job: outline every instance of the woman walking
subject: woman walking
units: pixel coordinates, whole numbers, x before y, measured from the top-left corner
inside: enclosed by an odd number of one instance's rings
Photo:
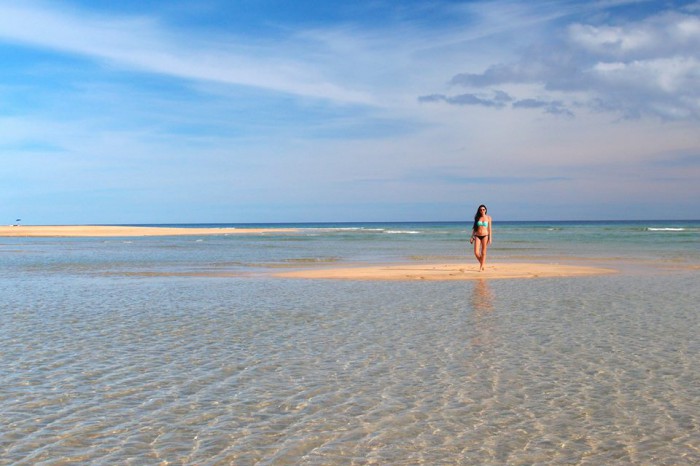
[[[470,242],[474,245],[474,254],[480,265],[480,271],[484,271],[487,249],[492,241],[492,219],[487,213],[487,209],[485,205],[480,205],[475,215]]]

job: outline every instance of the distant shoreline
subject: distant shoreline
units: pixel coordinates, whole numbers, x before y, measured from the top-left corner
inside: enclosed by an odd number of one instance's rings
[[[151,236],[176,236],[211,235],[256,235],[274,233],[293,233],[299,230],[292,228],[240,228],[224,227],[220,228],[174,227],[136,226],[75,225],[33,226],[22,225],[20,226],[0,226],[0,237],[128,237]]]

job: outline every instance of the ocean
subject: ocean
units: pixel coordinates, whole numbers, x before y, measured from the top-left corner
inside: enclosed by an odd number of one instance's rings
[[[0,238],[0,465],[122,464],[265,465],[630,464],[669,465],[700,464],[700,221],[497,222],[487,262],[538,262],[603,266],[619,270],[617,274],[585,277],[459,281],[359,281],[274,278],[277,270],[393,263],[464,263],[476,265],[468,240],[469,224],[460,222],[168,225],[173,226],[299,228],[292,234],[102,238]]]

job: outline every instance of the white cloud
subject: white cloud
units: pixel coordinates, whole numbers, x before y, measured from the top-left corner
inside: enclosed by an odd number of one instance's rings
[[[562,104],[572,113],[583,103],[600,110],[613,111],[627,117],[650,115],[667,120],[680,119],[700,119],[700,17],[680,12],[664,12],[636,22],[597,25],[578,22],[565,27],[560,40],[549,40],[545,43],[535,43],[515,61],[492,64],[480,73],[459,73],[452,78],[452,84],[472,88],[493,88],[517,84],[536,84],[540,86],[539,93],[545,95],[553,91],[569,94],[568,101]],[[535,99],[544,100],[542,96],[518,95],[517,100]]]
[[[657,90],[664,94],[683,93],[690,86],[696,86],[700,77],[700,60],[693,57],[673,57],[648,60],[642,60],[627,62],[596,63],[592,70],[600,80],[619,86],[625,87],[630,86],[641,89],[646,89],[650,91]]]
[[[613,50],[619,53],[627,53],[648,48],[655,45],[657,39],[651,31],[639,30],[626,31],[620,27],[612,27],[608,26],[600,27],[589,25],[575,24],[570,27],[569,34],[571,40],[585,50],[592,53],[603,54],[608,54]]]
[[[632,58],[649,58],[672,54],[697,54],[700,43],[700,18],[676,12],[658,14],[639,22],[628,23],[621,25],[608,25],[572,24],[568,29],[568,38],[574,47],[602,57],[617,56]]]

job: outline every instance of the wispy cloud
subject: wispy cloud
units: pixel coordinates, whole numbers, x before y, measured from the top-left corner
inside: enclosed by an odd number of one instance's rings
[[[670,169],[675,169],[679,168],[684,169],[696,169],[700,168],[700,153],[696,153],[680,152],[681,153],[662,154],[649,163],[650,166],[655,169],[665,168]]]
[[[140,17],[116,18],[69,10],[64,12],[48,4],[31,2],[16,3],[0,3],[0,39],[87,57],[115,66],[188,79],[254,87],[301,96],[353,103],[371,103],[368,93],[341,86],[329,80],[308,64],[284,55],[288,47],[283,39],[264,41],[244,37],[222,36],[215,38],[178,37],[176,32],[168,30],[151,18]]]
[[[573,117],[574,115],[572,111],[568,109],[562,101],[556,100],[543,100],[531,98],[515,101],[511,106],[515,109],[542,109],[547,113],[557,115],[563,115]]]
[[[503,107],[514,99],[506,93],[501,91],[495,91],[492,95],[488,96],[472,94],[463,94],[452,96],[447,96],[443,94],[436,94],[418,97],[419,102],[427,103],[434,102],[446,102],[455,105],[476,105],[488,107]]]
[[[451,175],[444,175],[438,177],[441,182],[457,184],[464,186],[471,185],[487,185],[491,186],[496,185],[502,186],[525,185],[532,185],[546,183],[566,181],[570,181],[572,177],[556,176],[543,177],[541,176],[493,176],[475,177]]]
[[[465,106],[469,105],[498,108],[504,108],[508,106],[514,109],[541,109],[546,113],[557,115],[574,116],[573,112],[569,110],[563,102],[559,100],[546,100],[531,98],[516,100],[506,92],[495,90],[491,95],[466,93],[450,96],[442,94],[435,94],[419,97],[417,101],[424,103],[445,102],[452,105]]]

